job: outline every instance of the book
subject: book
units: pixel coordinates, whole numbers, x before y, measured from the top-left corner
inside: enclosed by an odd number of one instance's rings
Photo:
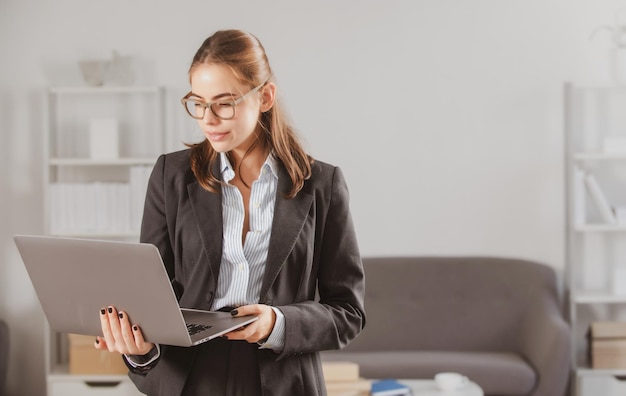
[[[383,380],[374,381],[371,386],[371,396],[407,396],[412,395],[412,390],[408,386],[401,383],[395,380],[391,379],[385,379]]]
[[[585,175],[585,184],[597,208],[602,219],[606,223],[611,224],[615,224],[616,220],[615,215],[612,208],[603,192],[599,186],[595,178],[590,172]]]
[[[347,381],[336,381],[326,382],[326,388],[328,395],[347,396],[355,396],[368,395],[371,388],[372,380],[362,379]]]
[[[358,364],[352,362],[332,361],[325,361],[321,363],[324,376],[326,382],[342,381],[354,381],[359,379],[359,368]]]

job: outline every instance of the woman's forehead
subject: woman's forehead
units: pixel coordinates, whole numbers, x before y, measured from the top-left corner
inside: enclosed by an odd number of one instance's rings
[[[227,93],[237,94],[242,90],[239,82],[229,68],[223,65],[215,64],[201,64],[194,67],[190,72],[190,80],[192,92],[200,95],[207,99],[206,94],[210,97]]]

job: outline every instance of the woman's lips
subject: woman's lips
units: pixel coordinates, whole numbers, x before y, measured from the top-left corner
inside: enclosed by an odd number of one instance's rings
[[[229,132],[206,132],[206,134],[209,140],[212,141],[219,141],[223,140],[228,133]]]

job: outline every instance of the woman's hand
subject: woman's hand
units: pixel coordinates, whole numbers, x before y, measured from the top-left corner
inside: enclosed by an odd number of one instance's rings
[[[128,355],[145,355],[155,347],[155,344],[146,342],[138,325],[131,325],[127,314],[122,311],[118,312],[114,306],[100,309],[100,320],[104,337],[97,337],[95,343],[95,348],[101,350],[106,350]]]
[[[258,319],[242,328],[225,334],[224,337],[230,340],[244,340],[250,343],[255,343],[268,338],[273,330],[276,319],[276,315],[274,311],[270,306],[261,304],[256,304],[250,305],[241,306],[231,312],[231,314],[236,313],[234,316],[239,317],[249,315],[255,315],[259,317]]]

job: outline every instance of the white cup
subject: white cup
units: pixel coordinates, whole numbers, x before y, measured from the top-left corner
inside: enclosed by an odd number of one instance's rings
[[[435,375],[434,379],[438,387],[442,390],[447,391],[451,391],[459,389],[465,386],[469,383],[469,379],[467,377],[457,373],[449,372],[443,372]]]

